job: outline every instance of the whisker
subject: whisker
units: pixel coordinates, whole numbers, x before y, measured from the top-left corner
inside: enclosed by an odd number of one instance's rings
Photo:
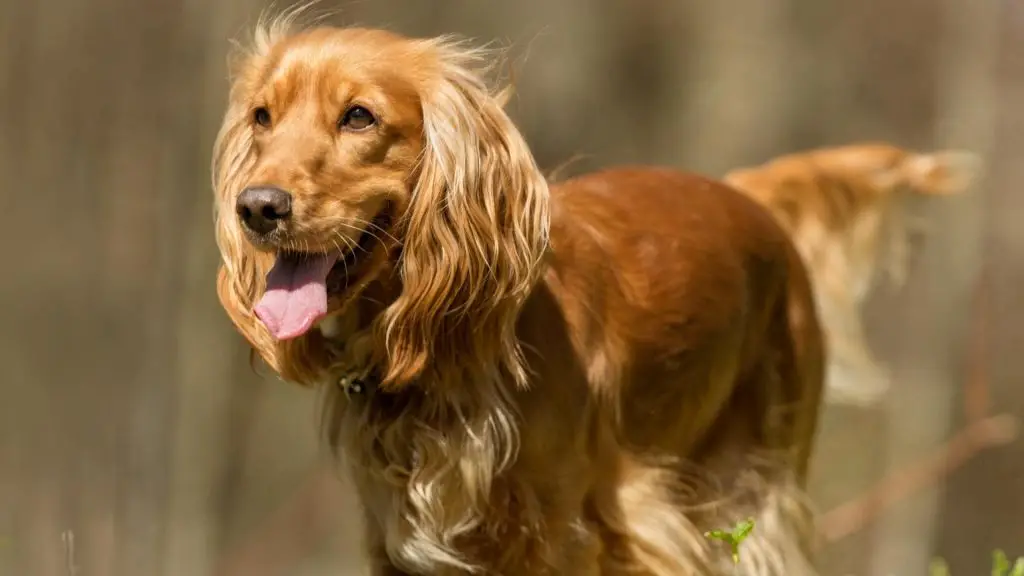
[[[357,243],[351,239],[343,235],[339,231],[334,231],[334,235],[341,240],[345,247],[344,251],[348,252],[353,250],[357,245]],[[341,248],[339,245],[339,251]]]
[[[342,253],[353,250],[353,242],[344,236],[339,231],[334,231],[334,235],[342,241],[346,248],[342,250],[335,240],[335,244],[340,252]],[[343,255],[340,259],[343,267],[343,272],[347,282],[349,275],[347,264],[347,260]]]
[[[376,298],[371,297],[364,295],[360,298],[365,301],[370,303],[379,305],[384,306],[385,304],[384,302]]]
[[[361,233],[365,232],[380,244],[384,245],[384,240],[374,232],[374,229],[380,232],[389,239],[396,243],[400,243],[398,239],[389,232],[388,230],[372,221],[368,221],[361,218],[355,218],[354,224],[345,222],[338,222],[342,225]],[[366,229],[361,229],[357,226],[364,226]]]
[[[394,242],[399,243],[399,240],[394,236],[385,228],[371,221],[365,223],[368,228],[375,228],[381,232]]]
[[[359,227],[345,222],[339,222],[340,225],[352,230],[361,234],[366,233],[375,240],[383,245],[383,241],[375,234],[367,229],[367,230],[360,229]],[[368,251],[360,246],[357,242],[355,246],[363,251],[368,253]]]
[[[343,254],[344,252],[339,244],[336,239],[332,238],[330,240],[331,242],[339,253]],[[347,279],[347,265],[344,258],[340,258],[344,271],[345,276]]]

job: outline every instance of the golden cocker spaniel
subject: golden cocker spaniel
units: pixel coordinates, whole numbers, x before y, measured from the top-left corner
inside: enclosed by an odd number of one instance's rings
[[[741,574],[795,576],[814,573],[810,560],[813,530],[802,490],[817,419],[824,364],[822,343],[806,273],[785,232],[762,207],[719,182],[667,169],[634,167],[607,170],[549,186],[497,95],[484,82],[487,54],[446,38],[412,39],[379,30],[319,27],[290,33],[284,18],[260,30],[252,49],[239,63],[215,151],[216,235],[222,258],[217,292],[231,319],[259,355],[284,379],[308,385],[326,383],[325,428],[329,440],[347,459],[364,507],[369,562],[373,575],[693,575],[733,573],[729,549],[701,534],[753,516],[757,523],[740,556]]]

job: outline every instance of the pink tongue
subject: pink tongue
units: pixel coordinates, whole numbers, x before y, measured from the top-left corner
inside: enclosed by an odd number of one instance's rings
[[[327,300],[326,277],[338,258],[337,254],[320,255],[306,254],[301,255],[283,254],[278,256],[273,267],[266,276],[266,292],[253,310],[275,338],[279,340],[291,339],[305,334],[327,311]]]

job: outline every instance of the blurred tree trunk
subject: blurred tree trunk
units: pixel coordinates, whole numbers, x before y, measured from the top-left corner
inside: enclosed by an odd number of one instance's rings
[[[147,347],[127,412],[133,417],[119,436],[122,442],[119,476],[128,482],[119,486],[118,543],[119,574],[201,574],[210,569],[221,542],[227,471],[240,451],[230,449],[230,408],[245,408],[245,403],[231,402],[232,382],[252,383],[241,344],[216,303],[213,276],[216,253],[212,238],[209,153],[225,94],[227,24],[216,16],[232,7],[251,13],[252,5],[226,2],[210,6],[184,0],[159,7],[137,6],[141,12],[126,14],[134,22],[127,47],[112,57],[120,73],[135,71],[137,77],[122,79],[134,89],[126,92],[119,108],[119,120],[111,140],[116,161],[109,190],[147,190],[110,203],[117,219],[106,226],[115,243],[107,252],[132,260],[116,262],[113,267],[142,273],[149,332],[142,341]],[[149,258],[140,258],[120,239],[146,236],[156,240]],[[139,126],[149,126],[149,140],[139,143]],[[216,113],[202,103],[215,103]],[[209,88],[221,98],[211,98]]]
[[[251,2],[223,0],[215,3],[184,0],[183,24],[176,43],[182,57],[177,69],[183,89],[179,91],[176,125],[181,126],[174,141],[183,185],[179,197],[187,225],[182,230],[182,307],[175,326],[178,349],[177,409],[173,421],[173,447],[163,574],[203,576],[210,573],[222,546],[224,488],[238,453],[232,446],[235,431],[230,416],[239,399],[234,397],[235,385],[250,385],[252,380],[242,339],[233,331],[217,301],[213,279],[218,256],[213,236],[212,208],[213,199],[208,168],[213,142],[227,90],[227,57],[232,13],[250,9]]]
[[[934,12],[918,0],[893,3],[886,0],[866,0],[854,3],[797,0],[795,4],[795,64],[804,74],[792,80],[799,85],[798,108],[791,130],[794,149],[880,140],[903,146],[927,145],[933,122],[932,79]],[[812,494],[823,512],[869,490],[890,471],[891,458],[888,452],[895,424],[884,407],[866,409],[837,405],[824,405],[812,480]],[[905,332],[893,329],[893,319],[911,308],[920,308],[915,298],[901,292],[894,303],[888,294],[875,293],[865,313],[871,346],[894,366],[899,364],[899,347]],[[871,525],[828,547],[822,557],[823,573],[875,574],[871,564],[876,543],[875,527]],[[911,280],[918,279],[922,271],[918,269]]]
[[[117,530],[119,550],[116,574],[162,574],[172,458],[172,440],[176,403],[179,339],[175,328],[180,317],[186,237],[189,211],[196,172],[201,169],[190,153],[190,143],[197,142],[197,123],[189,121],[196,104],[187,96],[197,67],[195,45],[182,0],[169,0],[158,3],[119,4],[119,17],[132,24],[122,27],[109,65],[118,66],[122,88],[114,101],[118,121],[111,123],[111,171],[102,190],[110,210],[105,230],[114,240],[107,252],[129,259],[117,265],[116,270],[135,270],[143,274],[136,305],[138,314],[148,321],[137,324],[135,335],[143,347],[132,372],[124,374],[129,380],[126,402],[126,421],[119,435],[119,468]],[[142,237],[145,229],[154,240],[149,260],[133,260],[132,246],[124,246],[125,239]],[[143,194],[125,195],[123,191],[148,191]]]
[[[928,243],[920,261],[926,283],[915,288],[920,304],[903,316],[903,362],[897,372],[895,394],[888,405],[890,417],[889,466],[893,470],[946,441],[953,423],[961,418],[952,411],[966,377],[965,351],[971,350],[967,337],[975,286],[983,259],[982,249],[984,196],[982,183],[972,194],[950,199],[940,207],[930,225]],[[998,32],[999,4],[993,2],[965,3],[959,0],[941,1],[945,34],[938,53],[937,118],[934,137],[937,147],[964,147],[989,158],[993,149],[995,89],[994,78]],[[872,573],[925,574],[933,553],[943,484],[919,493],[882,519],[878,528]]]
[[[77,4],[50,11],[40,4],[14,3],[10,21],[13,25],[5,53],[4,120],[0,133],[11,165],[4,172],[5,188],[19,200],[9,203],[6,230],[11,233],[12,273],[5,276],[5,327],[12,330],[11,341],[2,350],[19,358],[21,385],[14,383],[14,419],[16,451],[16,532],[11,535],[19,573],[47,576],[65,572],[61,536],[64,531],[74,531],[79,559],[98,573],[110,573],[112,488],[116,428],[126,415],[122,401],[125,375],[131,375],[138,348],[125,341],[106,297],[118,281],[131,285],[137,269],[115,270],[106,267],[103,224],[105,215],[104,189],[112,195],[115,189],[100,185],[105,127],[112,119],[103,113],[110,101],[113,69],[96,65],[102,52],[91,50],[109,23],[93,17],[97,7]],[[134,317],[133,332],[142,324]]]
[[[788,148],[787,141],[799,98],[801,72],[792,66],[797,60],[792,46],[793,28],[789,0],[717,0],[713,2],[697,2],[689,5],[688,20],[700,24],[690,27],[689,50],[694,63],[692,74],[682,75],[666,71],[674,82],[671,92],[675,98],[666,103],[664,127],[659,139],[661,150],[672,155],[659,161],[676,163],[685,159],[686,166],[711,174],[718,174],[744,163],[764,160],[778,150]],[[676,66],[684,56],[680,50],[668,61]]]
[[[998,5],[998,26],[991,34],[999,44],[992,104],[976,110],[984,114],[995,114],[995,144],[990,147],[988,178],[978,190],[987,209],[984,214],[987,282],[984,330],[986,371],[992,394],[992,410],[1019,415],[1024,414],[1024,367],[1021,362],[1020,343],[1024,338],[1024,325],[1015,312],[1021,309],[1021,287],[1024,283],[1024,229],[1020,224],[1020,216],[1024,211],[1024,196],[1020,192],[1020,184],[1024,179],[1024,165],[1019,158],[1024,145],[1024,72],[1019,55],[1024,53],[1024,5],[1004,2]],[[939,550],[948,560],[953,573],[970,573],[993,548],[1000,547],[1012,554],[1021,555],[1024,539],[1024,491],[1019,489],[1024,475],[1024,443],[1018,443],[983,455],[975,465],[952,478],[947,488]],[[969,65],[969,54],[963,54],[964,65]]]

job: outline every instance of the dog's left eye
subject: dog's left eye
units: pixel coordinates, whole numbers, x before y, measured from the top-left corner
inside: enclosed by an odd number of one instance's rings
[[[346,111],[338,122],[339,129],[343,128],[350,130],[362,130],[373,125],[376,121],[373,115],[365,108],[361,106],[353,106]]]

